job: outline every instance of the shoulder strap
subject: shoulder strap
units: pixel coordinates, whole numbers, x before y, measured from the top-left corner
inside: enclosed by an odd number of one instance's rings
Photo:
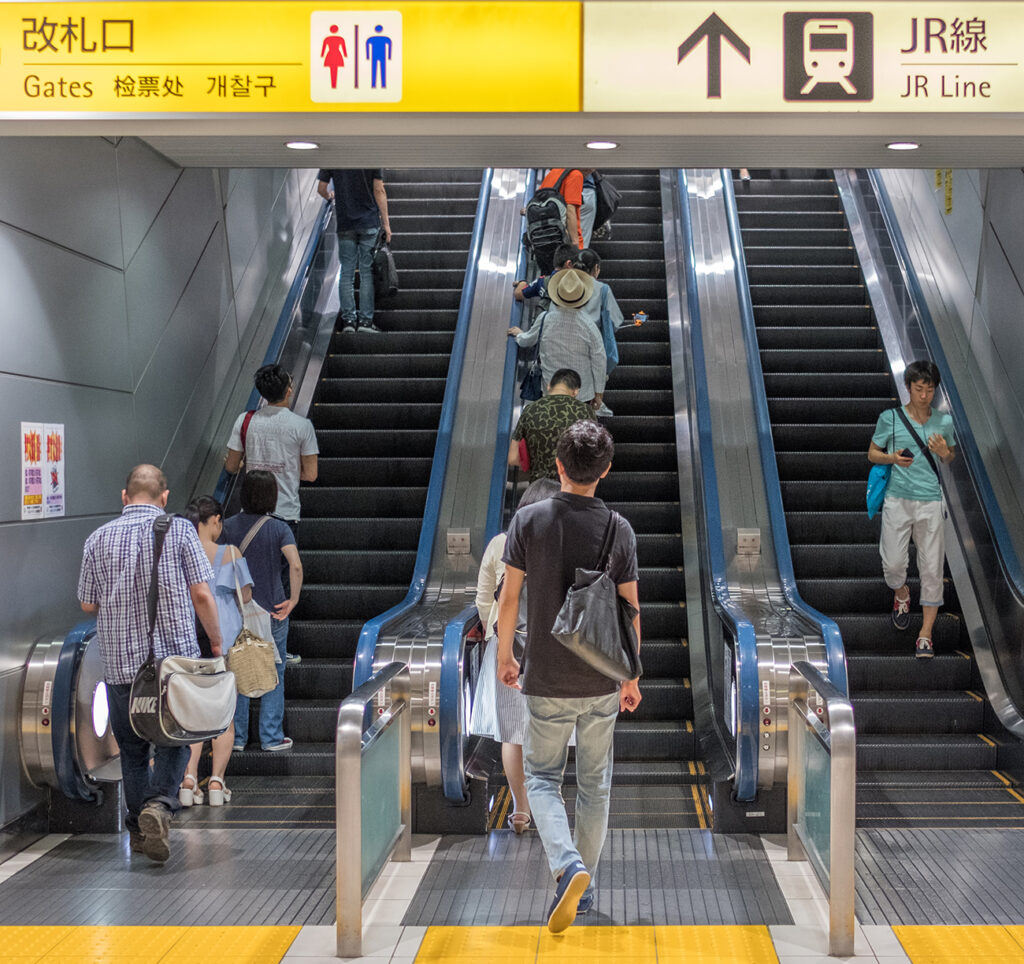
[[[248,431],[249,425],[256,410],[247,411],[240,430],[240,435],[243,455],[245,454],[247,433]]]
[[[162,551],[164,541],[174,516],[168,512],[158,516],[153,523],[154,554],[152,570],[147,599],[149,622],[149,655],[154,656],[154,640],[158,598],[158,566]]]
[[[610,558],[613,550],[618,526],[617,525],[618,513],[613,510],[609,510],[609,515],[605,531],[602,545],[600,561],[596,571],[606,571],[610,562]]]
[[[260,530],[271,517],[264,515],[252,526],[239,546],[240,553],[244,556],[245,551],[251,543]]]
[[[564,181],[575,169],[564,168],[562,173],[558,178],[553,186],[554,190],[561,192],[561,188]]]
[[[901,419],[921,451],[925,456],[937,479],[940,479],[939,473],[933,457],[927,446],[923,443],[904,412],[902,406],[897,410]]]

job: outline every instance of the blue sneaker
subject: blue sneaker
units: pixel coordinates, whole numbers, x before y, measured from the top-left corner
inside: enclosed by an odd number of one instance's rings
[[[580,899],[577,906],[576,913],[577,918],[589,912],[592,908],[594,901],[594,896],[592,892],[588,893],[585,893]]]
[[[582,861],[574,861],[564,871],[557,884],[554,900],[549,910],[547,926],[551,933],[560,933],[567,929],[574,921],[580,900],[590,883],[591,878]]]

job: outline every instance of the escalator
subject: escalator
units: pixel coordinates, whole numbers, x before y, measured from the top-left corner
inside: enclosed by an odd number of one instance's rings
[[[944,604],[934,628],[935,659],[918,661],[913,650],[920,610],[904,633],[891,624],[892,593],[882,579],[878,548],[880,517],[868,521],[864,506],[868,445],[879,413],[900,403],[834,180],[821,172],[792,172],[786,178],[755,171],[752,182],[733,181],[796,581],[803,600],[836,620],[843,636],[858,734],[858,823],[867,827],[898,821],[899,826],[999,825],[1019,803],[1005,791],[1013,779],[997,772],[997,748],[1007,737],[985,698],[954,588],[947,573]],[[913,610],[919,594],[912,548],[909,581]]]
[[[383,333],[342,333],[337,325],[309,413],[315,426],[320,450],[318,482],[301,487],[302,513],[297,539],[304,570],[304,588],[290,624],[288,649],[303,659],[287,669],[284,732],[296,742],[293,751],[285,754],[249,750],[232,758],[231,771],[241,774],[333,775],[337,707],[352,690],[352,665],[363,624],[406,597],[413,571],[482,174],[474,170],[406,170],[386,172],[390,219],[402,290],[394,298],[378,303],[374,321]]]
[[[630,522],[637,533],[642,634],[642,703],[634,714],[621,714],[615,729],[615,784],[684,785],[678,798],[666,796],[660,813],[651,806],[641,807],[643,826],[695,825],[695,809],[702,823],[706,816],[696,785],[703,769],[697,760],[689,673],[672,374],[667,317],[665,262],[659,171],[616,171],[610,178],[623,196],[614,219],[612,240],[593,243],[602,258],[601,280],[609,284],[627,320],[642,309],[652,320],[641,327],[625,327],[618,332],[620,362],[609,378],[605,398],[614,415],[602,421],[616,440],[613,468],[596,493]],[[613,798],[612,825],[639,825],[617,815]],[[692,820],[681,819],[679,801]]]

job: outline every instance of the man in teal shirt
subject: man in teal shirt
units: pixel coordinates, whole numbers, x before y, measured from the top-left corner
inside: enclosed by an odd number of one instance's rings
[[[887,584],[894,592],[892,619],[897,629],[907,629],[910,621],[910,592],[906,582],[909,542],[912,535],[917,551],[922,622],[915,648],[917,658],[933,657],[932,632],[938,610],[943,601],[944,535],[945,514],[937,463],[949,464],[955,457],[952,417],[930,407],[941,378],[937,368],[931,361],[916,361],[907,367],[904,378],[911,400],[901,409],[887,410],[880,415],[869,447],[868,460],[875,464],[893,465],[883,505],[880,545],[883,572]]]

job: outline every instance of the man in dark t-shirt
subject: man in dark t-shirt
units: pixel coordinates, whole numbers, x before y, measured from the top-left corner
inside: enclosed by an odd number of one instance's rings
[[[593,905],[592,883],[606,834],[612,771],[612,742],[617,712],[635,710],[641,699],[637,678],[618,685],[577,658],[552,637],[550,629],[579,568],[597,569],[611,513],[594,494],[598,483],[609,471],[614,448],[610,433],[592,420],[570,424],[558,441],[556,462],[562,490],[552,497],[519,510],[510,526],[503,559],[506,566],[498,620],[498,678],[505,685],[521,688],[526,696],[528,719],[524,756],[529,801],[557,887],[548,916],[548,929],[558,934]],[[621,595],[639,610],[635,534],[626,520],[615,516],[616,529],[607,568]],[[561,790],[569,741],[575,730],[577,795],[574,833],[570,831]],[[520,595],[527,573],[531,577],[527,605],[527,637],[521,677],[512,649]],[[639,614],[633,622],[639,643]]]
[[[344,332],[379,332],[373,323],[374,307],[374,288],[372,268],[372,254],[379,232],[383,231],[385,242],[390,243],[391,233],[382,169],[321,169],[318,173],[318,193],[327,200],[334,199],[341,269],[339,282],[340,312]],[[357,264],[360,276],[359,303],[357,312],[354,290],[354,281]]]

